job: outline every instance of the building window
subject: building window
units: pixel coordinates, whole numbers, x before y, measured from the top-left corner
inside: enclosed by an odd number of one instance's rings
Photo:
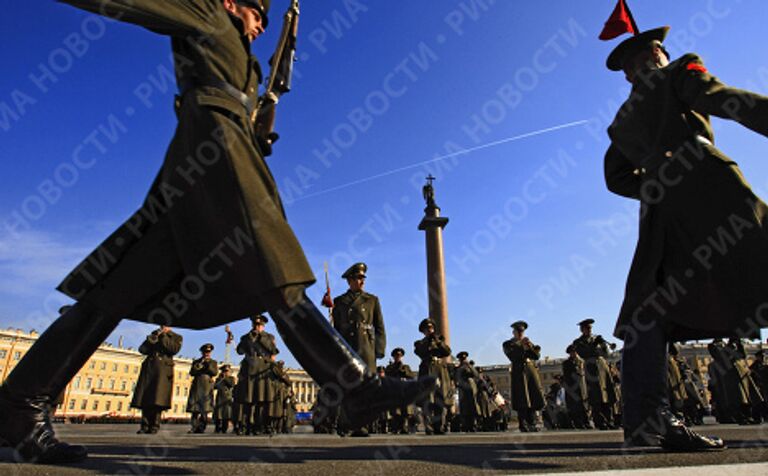
[[[118,365],[117,363],[113,363],[113,372],[117,372],[118,370]]]
[[[99,404],[98,400],[93,402],[92,409],[93,411],[97,411],[98,409]]]
[[[93,360],[91,361],[90,361],[89,365],[89,369],[95,369],[96,362]]]
[[[121,390],[124,391],[126,390],[126,381],[122,381],[121,384]]]
[[[173,410],[174,413],[178,413],[178,405],[174,405]]]
[[[184,396],[187,397],[188,395],[188,389],[186,386],[184,389]]]
[[[111,408],[111,401],[107,401],[105,405],[105,411],[109,412]]]
[[[82,410],[86,410],[87,406],[87,399],[81,402],[81,406],[80,409]]]
[[[122,411],[123,407],[123,403],[121,400],[119,403],[118,401],[117,412]]]
[[[21,352],[20,351],[16,351],[15,353],[14,351],[13,359],[16,361],[20,360],[21,356]]]
[[[125,373],[129,373],[129,366],[127,363],[124,367],[124,371]]]
[[[176,386],[176,396],[179,396],[180,394],[180,386]]]
[[[98,389],[102,389],[103,387],[103,379],[99,378],[98,380],[98,384],[96,388]]]
[[[75,409],[76,401],[75,399],[71,399],[69,403],[68,408],[69,410],[73,410]]]
[[[138,372],[138,366],[134,366],[134,374],[137,374]]]
[[[5,359],[7,355],[7,351],[5,349],[1,349],[0,352],[0,358]]]
[[[106,370],[106,362],[101,362],[101,370]]]
[[[115,389],[115,381],[116,380],[112,379],[110,381],[110,389],[113,390]]]
[[[91,389],[92,385],[92,377],[91,379],[90,377],[86,379],[86,384],[85,389],[87,390]]]

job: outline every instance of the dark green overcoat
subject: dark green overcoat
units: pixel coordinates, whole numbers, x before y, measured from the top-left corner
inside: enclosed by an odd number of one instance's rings
[[[311,284],[315,280],[300,246],[286,219],[276,185],[255,138],[249,115],[242,103],[218,87],[209,86],[214,80],[227,82],[253,100],[257,95],[261,74],[239,20],[227,14],[220,0],[61,0],[77,7],[141,26],[171,39],[177,82],[183,93],[177,102],[178,125],[162,166],[142,206],[68,276],[57,289],[75,299],[135,320],[195,329],[208,328],[266,311],[263,296],[271,290],[293,284]],[[145,99],[134,104],[142,109],[160,106]],[[164,56],[152,60],[161,65],[168,59]],[[119,60],[112,67],[121,68]]]
[[[239,369],[236,399],[240,403],[263,403],[270,402],[273,397],[274,389],[272,383],[273,373],[272,369],[274,365],[273,356],[279,353],[275,343],[275,337],[266,331],[258,333],[251,331],[241,337],[236,349],[237,353],[244,356]]]
[[[585,378],[584,361],[578,355],[576,359],[570,357],[564,360],[562,364],[563,378],[563,386],[565,390],[565,402],[569,413],[578,413],[587,411],[587,406],[588,392]]]
[[[590,405],[613,404],[618,400],[615,394],[615,389],[609,366],[606,359],[608,355],[608,346],[604,339],[600,336],[591,335],[588,337],[582,336],[573,341],[574,347],[578,355],[583,359],[585,364],[584,368],[588,394],[588,400]]]
[[[218,373],[218,365],[216,360],[200,358],[193,361],[189,373],[193,378],[189,391],[186,412],[203,413],[208,413],[214,410],[213,401],[214,379]]]
[[[419,377],[432,376],[438,379],[437,386],[430,398],[434,402],[435,394],[439,393],[442,400],[446,405],[452,398],[453,394],[452,383],[452,379],[448,368],[448,364],[444,362],[444,358],[451,355],[451,349],[445,342],[443,337],[435,334],[431,336],[425,336],[424,338],[414,342],[414,352],[421,360],[419,367]]]
[[[366,292],[353,292],[349,290],[334,299],[333,318],[333,324],[335,328],[368,366],[371,371],[376,371],[376,360],[384,357],[386,346],[386,335],[383,317],[378,297]]]
[[[511,363],[511,399],[512,407],[515,411],[524,410],[542,410],[545,405],[544,393],[539,372],[534,363],[540,358],[540,349],[528,341],[514,338],[503,342],[503,351]]]
[[[481,412],[479,404],[478,375],[474,368],[466,361],[459,363],[455,370],[454,376],[457,389],[459,396],[459,412],[462,416],[469,417],[477,417]]]
[[[662,317],[674,339],[681,340],[734,335],[757,337],[760,328],[768,326],[765,298],[768,294],[768,207],[753,193],[736,163],[713,145],[714,137],[709,119],[710,115],[734,120],[763,135],[768,134],[768,98],[726,86],[710,74],[696,55],[687,54],[662,69],[641,76],[634,82],[629,99],[622,105],[608,131],[611,142],[604,159],[606,185],[614,193],[639,200],[641,204],[638,242],[627,280],[625,296],[614,334],[623,340],[626,328],[634,316],[647,312]]]
[[[154,330],[145,340],[138,349],[140,353],[147,356],[142,363],[131,403],[131,407],[137,408],[156,407],[167,409],[171,407],[174,376],[174,362],[173,358],[181,349],[183,337],[171,331],[162,334]]]
[[[235,377],[231,376],[217,378],[215,385],[216,392],[215,396],[214,419],[219,421],[224,420],[229,420],[233,419],[233,405],[234,401],[233,394],[233,390],[235,386]]]

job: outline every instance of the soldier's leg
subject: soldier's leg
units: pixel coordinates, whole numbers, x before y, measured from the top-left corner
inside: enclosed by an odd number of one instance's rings
[[[145,434],[149,432],[151,426],[150,421],[148,417],[148,409],[142,408],[141,411],[141,415],[140,428],[137,433],[140,434]]]
[[[120,322],[120,317],[106,314],[77,303],[52,323],[27,352],[0,388],[0,439],[15,447],[20,458],[26,461],[37,461],[53,463],[81,460],[87,456],[87,450],[81,446],[71,446],[57,441],[50,420],[51,400],[57,396]]]
[[[398,379],[376,377],[373,373],[330,324],[327,319],[304,294],[304,286],[295,286],[280,290],[266,297],[270,313],[282,338],[298,362],[322,388],[321,397],[326,400],[324,404],[331,406],[343,404],[350,428],[360,427],[375,419],[381,412],[412,402],[424,396],[434,387],[436,378],[424,377],[416,381],[402,381]]]

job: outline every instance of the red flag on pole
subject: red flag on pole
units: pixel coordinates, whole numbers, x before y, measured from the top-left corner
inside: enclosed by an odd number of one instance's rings
[[[629,9],[624,0],[619,0],[609,19],[607,20],[603,29],[599,36],[600,40],[609,40],[617,37],[625,33],[639,34],[639,30]]]

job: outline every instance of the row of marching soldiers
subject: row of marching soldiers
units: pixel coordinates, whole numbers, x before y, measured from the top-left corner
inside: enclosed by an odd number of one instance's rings
[[[216,361],[211,358],[213,344],[205,344],[200,349],[202,356],[192,362],[190,373],[193,377],[186,410],[192,414],[190,433],[204,433],[208,422],[208,414],[212,413],[216,433],[226,433],[231,424],[235,433],[239,435],[291,433],[296,420],[296,405],[283,361],[276,361],[277,349],[274,336],[264,331],[267,317],[259,315],[251,318],[252,330],[241,337],[236,353],[244,355],[237,378],[231,374],[231,367],[228,363],[218,367]]]

